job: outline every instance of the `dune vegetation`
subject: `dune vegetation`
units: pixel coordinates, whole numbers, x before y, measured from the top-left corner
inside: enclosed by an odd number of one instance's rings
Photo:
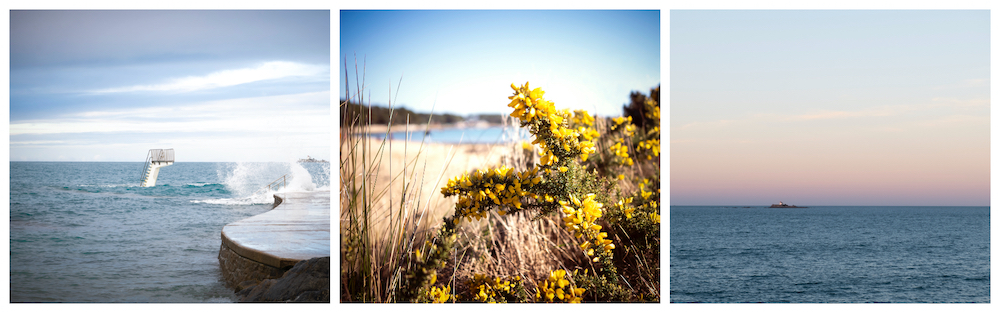
[[[440,168],[429,167],[421,155],[442,147],[424,143],[405,143],[414,156],[404,155],[392,170],[384,162],[401,143],[363,136],[372,123],[361,118],[356,107],[346,110],[348,102],[365,103],[359,86],[341,105],[340,216],[341,302],[660,302],[660,241],[659,86],[652,88],[648,94],[633,92],[620,117],[597,117],[581,110],[558,109],[554,102],[544,98],[544,90],[512,83],[507,126],[527,129],[533,136],[532,142],[515,142],[480,148],[449,147]],[[488,155],[478,164],[450,164],[467,152]]]

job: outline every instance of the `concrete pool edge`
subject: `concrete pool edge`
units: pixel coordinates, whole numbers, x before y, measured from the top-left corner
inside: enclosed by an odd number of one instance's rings
[[[302,192],[284,193],[282,203],[270,211],[229,224],[223,227],[218,257],[223,280],[226,286],[237,291],[249,285],[268,279],[279,278],[289,269],[300,261],[313,258],[330,256],[329,214],[330,208],[329,191]]]

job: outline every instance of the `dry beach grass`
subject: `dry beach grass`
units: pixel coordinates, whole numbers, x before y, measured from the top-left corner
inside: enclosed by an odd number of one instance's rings
[[[484,168],[497,164],[510,154],[510,149],[496,145],[474,144],[446,144],[411,142],[400,140],[384,140],[364,138],[357,141],[365,149],[383,148],[383,154],[355,154],[356,162],[362,162],[361,158],[373,168],[375,174],[372,179],[379,196],[371,200],[372,215],[376,232],[385,232],[390,220],[400,213],[396,211],[401,207],[415,207],[419,204],[422,209],[412,214],[427,224],[421,223],[417,230],[423,230],[432,223],[439,223],[442,217],[453,212],[453,203],[444,199],[439,191],[447,181],[447,177],[453,177],[475,169]],[[351,155],[349,146],[341,147],[342,162]],[[341,217],[343,224],[346,212],[342,212]]]

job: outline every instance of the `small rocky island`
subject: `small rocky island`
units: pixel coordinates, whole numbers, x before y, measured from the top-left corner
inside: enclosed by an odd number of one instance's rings
[[[769,207],[772,208],[808,208],[803,206],[803,207],[792,205],[784,204],[783,202],[779,201],[779,204],[773,204]]]
[[[305,159],[300,159],[299,158],[298,163],[330,163],[327,161],[322,159],[318,159],[312,158],[313,157],[307,155],[307,158]]]

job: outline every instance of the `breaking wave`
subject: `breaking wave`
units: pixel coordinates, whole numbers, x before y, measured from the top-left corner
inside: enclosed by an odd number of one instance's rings
[[[276,193],[329,190],[330,171],[329,163],[300,163],[296,162],[276,163],[238,162],[240,163],[226,163],[217,169],[217,173],[225,188],[234,197],[217,199],[195,200],[191,202],[230,205],[272,204]]]

